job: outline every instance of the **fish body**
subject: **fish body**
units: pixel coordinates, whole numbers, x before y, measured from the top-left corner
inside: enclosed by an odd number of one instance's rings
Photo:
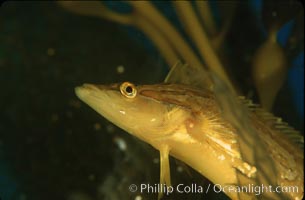
[[[303,161],[304,157],[302,150],[291,142],[286,135],[276,130],[253,111],[246,116],[257,133],[258,137],[264,147],[254,151],[252,148],[241,148],[240,141],[243,140],[237,130],[223,115],[215,96],[210,90],[198,89],[182,84],[170,84],[142,85],[136,86],[128,81],[120,84],[104,85],[85,84],[75,89],[77,96],[104,117],[129,133],[148,143],[160,151],[160,183],[170,185],[170,173],[168,156],[171,155],[187,164],[214,183],[223,187],[225,193],[232,199],[254,199],[259,198],[268,199],[302,199],[304,179]],[[276,193],[278,192],[266,192],[258,196],[252,192],[229,191],[228,188],[251,185],[267,185],[272,183],[272,187],[285,187],[296,186],[299,191]],[[255,156],[255,151],[263,151],[259,155],[266,155],[261,158],[255,158],[260,165],[246,161],[245,157]],[[270,167],[267,160],[271,160],[274,166]],[[269,180],[269,174],[275,173],[274,177]]]

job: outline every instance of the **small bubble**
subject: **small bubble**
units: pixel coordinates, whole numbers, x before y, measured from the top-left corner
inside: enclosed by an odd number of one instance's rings
[[[138,195],[135,197],[135,200],[142,200],[143,199],[142,196]]]
[[[71,135],[72,134],[72,130],[71,129],[67,129],[69,130],[66,130],[66,134]]]
[[[88,180],[93,181],[96,179],[96,178],[94,174],[91,174],[88,176]]]
[[[54,56],[55,54],[55,49],[53,48],[48,48],[47,51],[47,55],[50,56]]]
[[[33,138],[29,136],[29,137],[26,138],[25,142],[28,144],[32,144],[34,140]]]
[[[125,69],[123,65],[121,65],[117,66],[117,70],[116,68],[118,74],[120,74],[124,73]]]
[[[73,117],[73,113],[70,111],[66,111],[66,113],[65,113],[68,118],[72,118]]]
[[[99,123],[95,123],[94,125],[94,129],[97,131],[101,129],[101,125]]]
[[[27,195],[23,193],[22,192],[19,196],[19,200],[27,200]]]
[[[79,192],[80,191],[75,191],[69,194],[68,195],[67,200],[91,200],[90,196],[85,193]]]
[[[153,161],[153,163],[158,164],[159,162],[159,158],[154,158]]]
[[[106,126],[106,129],[108,133],[113,133],[115,129],[113,125],[110,124]]]
[[[125,151],[126,151],[127,147],[126,142],[124,141],[125,140],[119,137],[115,137],[114,140],[115,144],[116,143],[120,150]]]
[[[182,166],[178,166],[177,168],[177,172],[181,172],[179,173],[183,172],[183,167]]]
[[[58,114],[52,114],[51,117],[51,121],[54,122],[58,121],[59,119],[59,118]]]
[[[68,104],[69,104],[69,106],[76,108],[80,108],[81,106],[81,102],[77,100],[73,100],[75,99],[71,100],[70,100]]]

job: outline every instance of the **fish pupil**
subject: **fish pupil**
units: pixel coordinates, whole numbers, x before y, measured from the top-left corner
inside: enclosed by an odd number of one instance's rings
[[[133,88],[131,86],[127,86],[125,90],[126,92],[130,94],[131,92],[132,94]]]

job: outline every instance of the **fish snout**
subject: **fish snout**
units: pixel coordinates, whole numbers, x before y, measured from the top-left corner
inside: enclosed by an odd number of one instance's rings
[[[79,86],[75,87],[75,92],[77,96],[81,99],[82,99],[87,96],[93,91],[99,90],[98,89],[97,87],[96,89],[96,86],[92,84],[88,84],[86,83],[81,86]]]

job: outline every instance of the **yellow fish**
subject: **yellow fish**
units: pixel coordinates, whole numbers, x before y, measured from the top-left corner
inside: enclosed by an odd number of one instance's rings
[[[297,132],[279,119],[261,109],[243,98],[235,98],[217,77],[209,75],[209,81],[206,74],[190,70],[183,66],[177,65],[170,73],[165,83],[152,85],[136,85],[129,82],[107,85],[85,84],[75,89],[77,96],[96,111],[110,121],[129,133],[148,143],[160,151],[160,184],[171,186],[169,154],[189,165],[222,189],[231,199],[303,199],[304,174],[303,163],[304,157],[303,152],[296,142],[303,145],[303,137]],[[254,191],[254,186],[263,188],[262,193],[258,195]]]

